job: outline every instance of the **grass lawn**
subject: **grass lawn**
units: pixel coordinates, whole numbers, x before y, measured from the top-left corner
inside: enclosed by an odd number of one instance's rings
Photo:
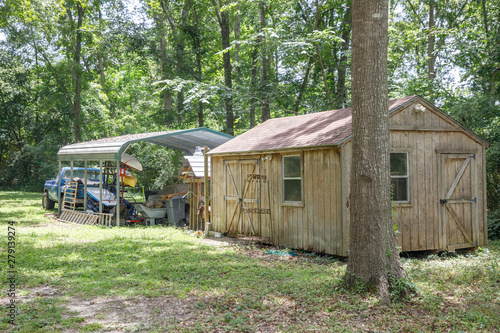
[[[61,223],[44,217],[39,193],[0,192],[0,200],[2,283],[0,330],[21,332],[343,332],[500,332],[500,242],[491,242],[489,247],[467,255],[430,256],[423,258],[404,259],[404,265],[419,294],[407,302],[397,302],[388,307],[379,305],[377,299],[371,296],[345,293],[339,285],[347,263],[334,258],[299,252],[298,257],[285,257],[268,254],[268,250],[252,245],[213,245],[179,229],[162,227],[110,228]],[[11,220],[15,222],[16,326],[9,324],[7,286],[8,224]]]

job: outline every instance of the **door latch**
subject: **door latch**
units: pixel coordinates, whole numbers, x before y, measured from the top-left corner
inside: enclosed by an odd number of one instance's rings
[[[440,199],[440,204],[445,204],[449,201],[447,199]]]

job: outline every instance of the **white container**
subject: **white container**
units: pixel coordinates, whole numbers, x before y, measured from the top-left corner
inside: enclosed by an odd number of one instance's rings
[[[149,208],[141,204],[136,204],[138,205],[135,205],[136,210],[145,218],[149,219],[150,218],[163,218],[166,216],[167,208]]]

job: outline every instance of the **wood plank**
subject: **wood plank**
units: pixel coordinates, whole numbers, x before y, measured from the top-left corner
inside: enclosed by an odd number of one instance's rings
[[[416,133],[410,132],[408,135],[408,141],[409,145],[414,153],[414,157],[410,161],[410,169],[413,175],[412,186],[415,189],[412,191],[413,197],[412,201],[413,205],[416,209],[410,209],[409,223],[410,251],[418,250],[418,209],[419,205],[418,196],[418,185],[419,181],[418,162],[419,157],[417,151]]]
[[[433,218],[433,204],[432,200],[435,192],[432,192],[432,183],[436,181],[434,181],[433,167],[433,163],[435,156],[433,144],[433,140],[434,134],[424,133],[425,140],[424,151],[425,156],[424,167],[426,171],[425,186],[425,205],[424,218],[426,222],[425,229],[425,249],[430,250],[434,249],[434,242],[433,233],[435,220]],[[428,123],[432,120],[430,116],[426,120]]]
[[[440,221],[439,214],[439,172],[438,163],[439,155],[434,152],[439,143],[440,134],[434,134],[432,137],[432,147],[428,147],[429,152],[429,156],[432,156],[431,174],[432,174],[431,182],[429,208],[431,212],[432,229],[430,237],[432,238],[432,244],[428,243],[429,244],[428,248],[431,249],[436,250],[440,249],[439,242],[439,225]],[[441,120],[437,119],[437,123]]]
[[[324,252],[331,254],[335,253],[332,245],[333,245],[331,234],[332,225],[335,221],[336,217],[332,209],[335,204],[334,197],[333,199],[332,191],[340,191],[339,184],[334,182],[333,175],[334,172],[332,162],[336,153],[333,149],[323,152],[323,158],[324,188],[324,218],[325,222],[324,227]]]
[[[283,246],[284,244],[284,220],[282,215],[283,211],[281,204],[283,196],[283,190],[282,167],[282,160],[281,155],[277,155],[275,159],[274,172],[276,177],[277,183],[276,183],[278,191],[277,190],[278,195],[275,199],[275,204],[277,208],[277,221],[276,219],[277,231],[276,236],[278,240],[278,245]]]
[[[313,175],[315,170],[313,162],[311,158],[304,158],[304,168],[305,180],[309,187],[308,188],[306,201],[306,210],[308,211],[307,222],[307,240],[306,244],[305,249],[309,251],[313,250],[314,246],[314,225],[315,221],[314,216],[314,191],[315,193],[314,184],[314,179]]]
[[[350,224],[350,176],[352,156],[352,142],[348,142],[342,146],[342,163],[341,167],[342,177],[341,181],[342,191],[342,222],[341,226],[337,225],[337,229],[340,227],[340,237],[336,237],[339,243],[338,246],[341,250],[341,255],[348,256],[350,237],[350,230],[349,232]]]
[[[479,186],[479,188],[482,192],[482,198],[481,213],[478,220],[481,225],[479,229],[479,241],[480,241],[479,245],[484,246],[488,245],[488,241],[487,218],[487,183],[486,174],[487,174],[485,161],[486,151],[484,145],[481,150],[481,160],[482,166],[480,169],[482,173],[479,178],[480,178],[482,185]]]
[[[462,221],[457,215],[453,208],[451,208],[449,204],[446,204],[445,206],[453,218],[456,225],[460,230],[462,234],[467,240],[467,242],[471,244],[473,243],[472,238],[467,231],[463,225],[463,223]],[[458,243],[459,243],[459,241],[458,241],[453,244]]]
[[[461,179],[465,171],[471,160],[470,156],[469,158],[466,158],[462,164],[458,172],[458,173],[452,183],[451,186],[445,196],[445,199],[449,199],[452,197],[451,196],[455,190],[458,183]]]
[[[426,191],[425,184],[428,177],[425,167],[425,161],[426,157],[425,152],[425,146],[427,143],[425,140],[425,135],[422,133],[420,133],[415,136],[417,149],[416,150],[416,156],[418,172],[418,180],[416,184],[417,188],[418,208],[416,214],[418,217],[417,221],[418,227],[418,250],[426,250],[426,226],[427,222],[425,217],[426,203]]]
[[[332,189],[332,202],[334,203],[332,206],[332,215],[335,216],[335,223],[331,225],[333,230],[332,237],[332,245],[334,250],[333,254],[342,256],[342,240],[344,236],[342,234],[342,221],[343,217],[342,210],[343,203],[342,196],[342,190],[341,186],[342,182],[341,173],[341,154],[340,150],[335,150],[334,159],[332,164],[332,168],[333,172],[332,174],[334,183],[337,184],[336,188]]]

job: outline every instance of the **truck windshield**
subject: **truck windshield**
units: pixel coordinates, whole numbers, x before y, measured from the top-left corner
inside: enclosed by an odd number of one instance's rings
[[[99,179],[99,172],[98,172],[94,170],[87,170],[87,179],[90,180],[94,180],[98,181]],[[86,177],[85,176],[84,170],[73,170],[73,178],[77,177],[82,179]],[[72,178],[71,177],[71,170],[65,170],[63,178],[68,179]]]

